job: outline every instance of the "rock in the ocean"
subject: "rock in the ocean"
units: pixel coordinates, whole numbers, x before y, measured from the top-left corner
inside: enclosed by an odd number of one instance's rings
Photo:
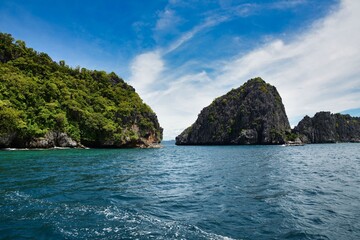
[[[294,129],[294,132],[298,134],[304,143],[324,143],[347,142],[360,142],[360,117],[352,117],[349,115],[336,114],[332,114],[329,112],[317,112],[312,119],[308,116],[305,116]]]
[[[50,131],[43,137],[37,138],[35,138],[29,141],[25,146],[29,148],[44,148],[63,147],[69,147],[73,148],[77,147],[81,147],[81,144],[78,143],[69,137],[66,133]]]
[[[286,133],[291,131],[287,116],[280,96],[275,87],[265,82],[260,78],[256,78],[248,81],[242,86],[227,93],[227,94],[216,99],[207,107],[202,110],[194,124],[185,130],[176,139],[176,145],[232,145],[255,144],[280,144],[285,143]]]

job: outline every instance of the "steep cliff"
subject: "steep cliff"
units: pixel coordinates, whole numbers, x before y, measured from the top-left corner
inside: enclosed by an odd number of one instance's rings
[[[80,147],[84,145],[90,147],[150,147],[160,143],[162,136],[162,129],[159,124],[155,113],[141,99],[132,87],[114,73],[107,73],[103,71],[90,70],[78,67],[72,68],[66,65],[64,61],[54,62],[47,54],[38,52],[26,46],[24,42],[19,40],[15,41],[10,34],[0,33],[0,148],[13,147],[44,148],[57,147]]]
[[[176,145],[226,145],[259,144],[281,144],[285,142],[287,132],[290,132],[290,127],[281,98],[275,87],[266,83],[260,78],[256,78],[248,81],[242,86],[227,93],[227,94],[216,99],[207,107],[202,110],[195,123],[180,134],[176,139]]]
[[[298,134],[301,140],[305,143],[324,143],[347,142],[360,142],[360,117],[352,117],[349,115],[336,114],[332,114],[329,112],[317,112],[312,119],[308,116],[305,116],[294,129],[294,133]]]

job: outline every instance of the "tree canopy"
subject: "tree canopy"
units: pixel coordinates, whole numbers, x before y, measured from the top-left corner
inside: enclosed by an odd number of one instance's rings
[[[161,139],[162,132],[155,114],[148,105],[143,102],[134,89],[113,72],[109,73],[77,67],[73,68],[66,65],[65,61],[55,62],[45,53],[38,52],[26,46],[25,42],[20,40],[15,41],[10,34],[0,33],[0,137],[9,134],[16,134],[17,138],[25,140],[43,136],[50,131],[66,132],[74,140],[87,144],[96,146],[108,141],[112,142],[117,145],[125,144],[131,139],[135,140],[141,137],[145,137],[152,133]]]

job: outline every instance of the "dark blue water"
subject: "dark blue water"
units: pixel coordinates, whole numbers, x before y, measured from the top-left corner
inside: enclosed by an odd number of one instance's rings
[[[360,144],[309,145],[301,147],[261,146],[207,146],[197,147],[187,146],[179,147],[168,143],[161,149],[92,150],[0,151],[0,239],[335,239],[360,239]]]

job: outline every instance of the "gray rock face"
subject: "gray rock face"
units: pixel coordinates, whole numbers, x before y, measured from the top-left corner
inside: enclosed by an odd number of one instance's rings
[[[324,143],[347,142],[360,142],[360,117],[352,117],[349,115],[336,114],[332,114],[329,112],[317,112],[312,119],[308,116],[305,116],[294,129],[294,132],[300,135],[301,140],[305,143]]]
[[[214,100],[212,104],[202,110],[194,124],[188,128],[176,138],[176,145],[232,145],[255,144],[281,144],[285,142],[285,138],[286,132],[290,132],[290,127],[281,98],[275,87],[266,83],[260,78],[256,78],[248,81],[238,89],[233,89],[225,95]]]
[[[10,145],[16,136],[16,133],[12,132],[10,133],[4,134],[0,134],[0,148],[5,147],[11,146]]]
[[[32,148],[43,148],[64,147],[69,147],[73,148],[76,147],[80,147],[80,146],[77,142],[72,139],[65,133],[57,132],[52,132],[52,131],[47,133],[44,137],[32,139],[28,144],[27,142],[27,147]]]
[[[44,135],[46,136],[35,138],[30,139],[24,140],[26,139],[19,138],[15,132],[11,133],[3,134],[3,136],[0,136],[0,148],[8,148],[12,147],[19,148],[52,148],[57,147],[80,148],[84,147],[79,143],[74,140],[65,133],[53,131],[50,131]]]

